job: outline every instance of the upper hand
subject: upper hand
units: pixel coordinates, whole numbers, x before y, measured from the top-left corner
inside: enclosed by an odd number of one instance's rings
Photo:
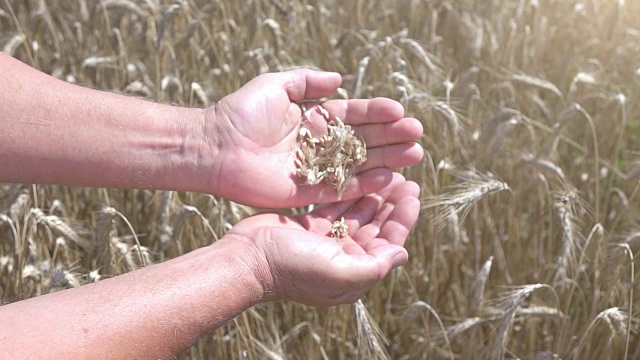
[[[253,216],[238,223],[221,241],[233,242],[240,247],[239,255],[253,270],[262,286],[265,300],[287,299],[313,306],[327,306],[354,302],[363,296],[376,283],[383,279],[390,270],[406,263],[408,255],[403,245],[418,216],[420,206],[418,201],[419,189],[416,183],[406,181],[400,174],[394,174],[391,183],[376,193],[370,194],[358,200],[322,205],[309,214],[294,216],[270,213]],[[341,239],[329,237],[333,221],[342,217],[349,228],[348,235]]]
[[[355,176],[347,185],[340,199],[335,189],[323,183],[315,186],[304,185],[302,179],[296,178],[294,160],[302,114],[297,102],[309,99],[315,99],[331,95],[341,84],[340,74],[305,70],[296,70],[287,72],[264,74],[254,79],[237,91],[227,96],[206,112],[205,139],[216,139],[205,150],[201,158],[211,158],[208,168],[210,179],[205,186],[209,191],[243,204],[268,208],[278,208],[304,206],[313,203],[323,203],[357,198],[377,190],[389,183],[392,177],[390,169],[413,165],[422,159],[423,149],[416,142],[422,134],[423,128],[418,120],[404,117],[404,109],[398,102],[384,98],[368,100],[331,100],[322,104],[333,117],[338,116],[347,124],[351,125],[358,136],[364,138],[368,151],[368,161],[355,170]],[[309,122],[305,124],[315,136],[327,132],[327,122],[320,114],[314,111]]]

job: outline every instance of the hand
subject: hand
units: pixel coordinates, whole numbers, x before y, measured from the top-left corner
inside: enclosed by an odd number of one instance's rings
[[[363,296],[375,284],[384,278],[390,270],[406,263],[409,257],[403,245],[417,219],[420,207],[418,199],[419,191],[417,184],[406,181],[400,174],[394,174],[390,184],[377,192],[356,200],[319,206],[311,213],[292,217],[273,213],[257,215],[241,221],[221,241],[235,242],[249,251],[241,252],[244,261],[251,267],[261,283],[267,300],[287,299],[313,306],[328,306],[354,302]],[[333,221],[342,218],[348,226],[348,235],[340,239],[329,237]]]
[[[218,139],[206,149],[200,159],[211,159],[212,163],[205,167],[211,176],[206,186],[211,192],[244,204],[267,208],[278,208],[304,206],[313,203],[324,203],[357,198],[377,190],[388,184],[392,177],[390,169],[409,166],[419,162],[423,154],[423,148],[416,143],[422,134],[423,128],[418,120],[404,117],[404,109],[400,104],[390,99],[380,98],[369,100],[338,100],[326,101],[323,105],[333,117],[338,116],[353,127],[357,135],[363,138],[368,148],[368,161],[355,171],[357,175],[348,184],[340,199],[335,189],[325,183],[314,186],[303,185],[303,179],[296,178],[294,160],[302,114],[297,102],[331,95],[341,83],[340,74],[305,70],[297,70],[286,72],[261,75],[248,83],[238,91],[224,98],[216,105],[207,111],[205,130],[206,139]],[[315,135],[327,133],[327,122],[319,113],[313,112],[310,121],[305,124]]]

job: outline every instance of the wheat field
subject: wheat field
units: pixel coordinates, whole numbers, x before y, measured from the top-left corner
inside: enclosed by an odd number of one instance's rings
[[[252,308],[202,339],[180,356],[191,359],[639,359],[636,255],[640,249],[640,102],[640,0],[431,0],[379,0],[342,2],[329,0],[0,0],[0,50],[49,74],[77,84],[185,106],[209,106],[261,73],[305,67],[341,72],[345,81],[336,97],[361,98],[384,96],[401,101],[409,115],[421,120],[425,129],[421,142],[426,152],[420,165],[398,170],[421,186],[423,208],[418,223],[407,244],[410,262],[392,273],[356,305],[321,309],[288,302],[271,303]],[[209,245],[256,210],[207,194],[30,185],[0,184],[0,304],[8,303],[105,279]]]

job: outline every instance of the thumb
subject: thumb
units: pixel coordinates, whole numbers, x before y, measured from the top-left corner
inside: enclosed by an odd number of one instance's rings
[[[335,92],[342,82],[341,74],[333,72],[316,71],[308,69],[300,69],[282,73],[283,77],[283,85],[291,101],[295,102],[307,99],[315,99],[329,96]]]

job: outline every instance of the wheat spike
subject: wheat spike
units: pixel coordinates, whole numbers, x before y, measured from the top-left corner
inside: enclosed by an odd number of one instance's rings
[[[431,196],[425,197],[422,201],[422,209],[436,208],[437,210],[435,218],[435,222],[441,231],[444,226],[449,216],[453,213],[457,214],[459,224],[464,220],[472,205],[488,195],[505,190],[510,190],[509,186],[503,182],[487,176],[479,176],[474,178],[466,180],[448,189],[447,193],[435,196]]]
[[[541,284],[532,284],[519,287],[510,292],[497,302],[502,305],[503,316],[496,331],[496,338],[491,346],[490,357],[492,359],[504,359],[505,348],[507,341],[517,310],[527,298],[537,290],[545,288],[551,288],[547,285]]]
[[[61,219],[54,215],[45,215],[41,209],[33,208],[29,211],[33,215],[37,222],[43,224],[53,231],[56,235],[63,236],[76,244],[85,250],[89,250],[92,248],[92,244],[88,241],[80,236],[74,229]]]
[[[370,359],[390,359],[388,354],[381,344],[386,344],[387,342],[381,331],[368,312],[362,300],[358,300],[353,306],[356,314],[358,337],[358,348],[360,355]]]
[[[562,238],[560,250],[556,263],[557,267],[554,282],[555,284],[568,282],[571,274],[573,272],[577,263],[577,240],[579,236],[579,230],[576,221],[576,207],[579,202],[576,192],[570,191],[556,193],[557,200],[554,205],[555,212],[562,231]]]

